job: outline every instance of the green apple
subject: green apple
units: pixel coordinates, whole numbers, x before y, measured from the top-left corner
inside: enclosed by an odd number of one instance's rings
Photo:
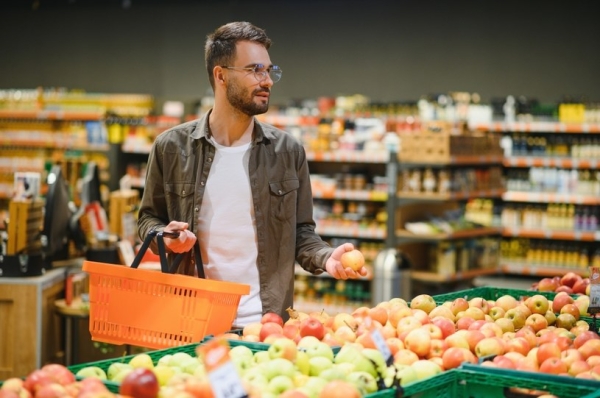
[[[375,376],[385,374],[388,366],[387,365],[383,355],[381,351],[377,349],[367,348],[361,349],[361,354],[363,355],[373,363],[375,364],[375,370],[379,373]]]
[[[107,379],[107,375],[105,371],[101,368],[97,366],[88,366],[81,368],[75,375],[75,376],[83,378],[94,377],[102,380],[106,380]]]
[[[160,358],[159,359],[157,362],[157,365],[165,365],[169,366],[172,355],[173,354],[166,354]]]
[[[110,364],[106,372],[108,380],[114,380],[117,374],[119,374],[121,371],[126,369],[131,370],[134,368],[129,364],[127,363],[115,362],[111,364]]]
[[[269,380],[268,391],[276,395],[279,395],[284,392],[291,389],[295,388],[294,382],[293,382],[292,378],[286,375],[280,374]]]
[[[361,371],[355,371],[346,376],[346,381],[347,381],[355,385],[362,395],[363,396],[376,392],[378,388],[376,379],[373,375],[367,372]]]
[[[334,367],[337,368],[341,369],[344,373],[346,375],[347,375],[353,371],[355,370],[355,366],[353,363],[347,362],[343,362],[341,363],[334,363]]]
[[[202,366],[202,363],[200,359],[196,357],[191,357],[188,359],[183,361],[180,366],[174,366],[172,365],[169,367],[174,368],[181,368],[182,371],[189,374],[193,374],[198,366]]]
[[[254,363],[257,364],[263,363],[267,362],[271,360],[269,353],[266,351],[259,351],[254,354],[253,359]]]
[[[257,387],[262,391],[266,391],[268,387],[269,381],[268,379],[262,372],[259,368],[255,367],[256,368],[248,369],[241,377],[241,379]]]
[[[238,357],[230,358],[232,363],[234,364],[239,374],[244,374],[247,370],[252,368],[256,365],[253,361],[253,357],[249,357],[243,356],[242,357]]]
[[[308,354],[309,357],[325,357],[333,361],[334,357],[334,353],[332,347],[328,344],[319,340],[317,343],[303,350]]]
[[[309,376],[319,376],[324,371],[333,367],[333,363],[328,357],[316,356],[318,357],[313,357],[309,359]]]
[[[304,351],[309,348],[313,347],[321,341],[314,336],[305,336],[300,339],[297,344],[298,349],[304,350]]]
[[[159,383],[159,386],[165,386],[170,379],[175,375],[175,370],[172,368],[166,365],[159,365],[157,364],[152,370],[156,376]]]
[[[145,353],[139,353],[141,354],[137,354],[132,358],[130,359],[129,364],[134,368],[143,368],[152,369],[154,366],[153,361],[149,354]]]
[[[418,380],[417,374],[415,370],[411,365],[403,364],[396,364],[392,365],[395,369],[394,374],[395,372],[395,378],[400,380],[401,386],[405,386]]]
[[[195,358],[189,354],[185,352],[177,352],[173,354],[172,355],[169,361],[169,366],[178,366],[184,369],[184,364],[189,362],[191,360]]]
[[[332,367],[324,370],[318,375],[319,377],[324,379],[328,381],[339,380],[345,380],[347,376],[347,374],[345,370],[338,366],[333,366],[332,364]]]
[[[320,377],[310,376],[306,381],[302,387],[304,389],[310,392],[309,397],[317,397],[321,391],[328,382],[328,381]]]
[[[298,350],[297,345],[293,340],[286,338],[279,338],[272,342],[272,343],[267,350],[271,358],[284,358],[289,360],[294,361],[297,355]]]
[[[417,375],[419,381],[436,375],[442,372],[442,370],[439,365],[434,362],[427,360],[418,360],[410,365],[415,371]]]
[[[291,379],[294,375],[296,371],[294,364],[290,361],[286,359],[282,358],[276,358],[266,362],[259,364],[264,373],[266,377],[270,380],[279,375],[286,376]]]
[[[302,351],[298,351],[296,355],[296,358],[294,362],[296,367],[299,371],[300,372],[305,375],[308,375],[310,370],[309,360],[310,358],[306,352]]]
[[[348,345],[344,345],[335,357],[334,361],[336,364],[345,363],[349,363],[354,365],[354,371],[363,371],[368,373],[375,377],[377,376],[377,371],[375,366],[364,354],[363,356],[362,350],[354,346]]]
[[[113,379],[109,379],[117,383],[121,383],[125,378],[128,375],[135,369],[133,368],[124,368],[116,374]]]
[[[238,345],[231,348],[229,354],[230,358],[247,358],[252,359],[254,355],[254,354],[250,348],[246,346],[242,345]]]

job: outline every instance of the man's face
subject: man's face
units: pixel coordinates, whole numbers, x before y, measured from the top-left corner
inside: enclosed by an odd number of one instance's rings
[[[262,81],[258,80],[253,72],[249,70],[227,70],[229,77],[226,92],[227,99],[232,106],[248,116],[252,116],[264,113],[268,110],[270,92],[273,82],[268,77]],[[271,63],[268,52],[262,45],[247,41],[237,43],[236,54],[236,59],[233,66],[237,68],[253,67],[254,65],[261,64],[270,67]]]

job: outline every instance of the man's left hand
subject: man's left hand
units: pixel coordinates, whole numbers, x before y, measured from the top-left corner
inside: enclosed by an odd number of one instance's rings
[[[367,270],[364,266],[356,271],[350,268],[344,268],[342,265],[340,260],[343,253],[354,250],[354,245],[350,243],[344,243],[335,249],[326,263],[325,267],[327,272],[336,279],[340,279],[344,280],[349,279],[355,279],[367,276]]]

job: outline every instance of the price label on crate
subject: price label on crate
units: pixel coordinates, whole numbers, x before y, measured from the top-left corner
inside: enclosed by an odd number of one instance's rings
[[[590,301],[588,311],[591,314],[596,314],[600,313],[600,267],[590,267],[589,278],[590,276]]]
[[[203,359],[213,392],[215,398],[243,398],[248,397],[235,366],[229,357],[229,345],[226,338],[218,337],[198,347],[198,353]]]
[[[392,357],[392,353],[381,332],[376,328],[374,323],[373,323],[371,318],[367,316],[364,320],[366,326],[370,333],[370,336],[375,346],[382,354],[387,364],[391,361]]]

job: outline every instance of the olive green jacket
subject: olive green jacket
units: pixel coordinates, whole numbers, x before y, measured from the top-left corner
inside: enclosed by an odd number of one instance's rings
[[[257,260],[263,313],[270,312],[278,313],[287,319],[286,309],[293,305],[294,277],[295,261],[312,274],[321,274],[333,249],[315,233],[312,195],[309,172],[305,151],[300,142],[287,133],[267,124],[255,120],[249,163],[249,177],[256,221],[258,251]],[[138,219],[138,235],[143,239],[154,228],[163,228],[171,221],[182,221],[188,223],[192,232],[196,232],[206,182],[216,149],[208,140],[208,113],[201,118],[172,128],[157,136],[148,159],[147,174]],[[177,272],[192,275],[195,267],[191,253],[181,263]],[[155,243],[151,247],[155,253],[158,248]]]

